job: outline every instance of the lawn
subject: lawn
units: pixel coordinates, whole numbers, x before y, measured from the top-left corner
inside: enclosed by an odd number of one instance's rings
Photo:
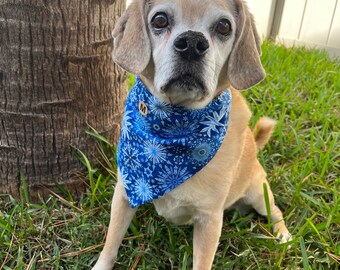
[[[271,140],[264,150],[259,153],[259,158],[268,173],[269,181],[279,207],[283,210],[287,225],[294,238],[289,246],[280,244],[272,238],[267,220],[253,212],[244,217],[235,211],[225,211],[223,230],[213,269],[339,269],[340,257],[340,195],[339,162],[340,158],[339,145],[340,62],[329,60],[327,54],[317,51],[311,51],[300,48],[287,49],[266,41],[263,46],[263,64],[267,72],[267,78],[263,83],[244,93],[253,112],[252,126],[260,116],[266,115],[277,120],[278,124]],[[79,158],[88,170],[88,174],[83,178],[88,180],[89,186],[87,194],[77,202],[65,192],[62,196],[54,195],[44,202],[37,204],[30,203],[23,185],[21,201],[16,201],[7,195],[0,196],[0,269],[89,269],[95,262],[101,249],[109,220],[110,202],[115,182],[114,147],[92,130],[88,136],[94,136],[98,141],[98,159],[79,153]],[[152,205],[147,205],[140,208],[129,229],[121,247],[115,269],[190,269],[192,264],[192,228],[188,226],[178,227],[168,223],[156,215]]]

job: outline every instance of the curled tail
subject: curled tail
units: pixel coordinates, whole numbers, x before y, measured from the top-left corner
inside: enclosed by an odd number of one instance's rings
[[[276,124],[276,121],[270,118],[266,117],[263,117],[259,119],[259,120],[256,124],[254,129],[253,132],[256,144],[258,150],[263,149],[265,145],[269,140]]]

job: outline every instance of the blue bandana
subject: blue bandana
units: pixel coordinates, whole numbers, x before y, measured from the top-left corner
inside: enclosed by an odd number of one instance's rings
[[[202,109],[194,110],[162,102],[149,93],[138,77],[136,83],[129,93],[126,103],[126,110],[124,115],[117,157],[118,167],[131,207],[136,207],[160,197],[174,189],[198,172],[213,158],[220,147],[226,135],[231,104],[231,93],[228,89],[216,98],[212,102]]]

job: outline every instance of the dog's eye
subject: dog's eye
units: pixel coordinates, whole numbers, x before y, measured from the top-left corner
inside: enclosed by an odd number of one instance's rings
[[[221,19],[217,24],[216,27],[216,31],[220,34],[225,36],[229,35],[232,29],[231,28],[231,24],[229,20],[225,19]]]
[[[153,27],[157,29],[161,29],[167,27],[169,24],[167,15],[164,13],[158,13],[152,18],[151,22]]]

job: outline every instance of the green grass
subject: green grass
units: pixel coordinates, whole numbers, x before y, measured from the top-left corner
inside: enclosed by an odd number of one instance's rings
[[[255,88],[244,93],[253,112],[252,126],[259,117],[266,115],[279,121],[272,139],[265,149],[259,153],[259,159],[266,169],[278,205],[283,210],[288,227],[294,237],[290,249],[274,240],[268,234],[269,226],[266,219],[253,212],[243,217],[236,211],[226,211],[222,235],[214,263],[214,269],[339,269],[340,249],[340,223],[339,137],[340,62],[330,61],[327,55],[318,51],[310,51],[300,48],[288,49],[265,41],[262,60],[267,73],[267,79]],[[92,130],[89,135],[97,138],[103,153],[98,152],[98,156],[107,156],[102,161],[103,167],[88,160],[84,154],[79,153],[81,159],[88,171],[87,179],[89,184],[88,192],[77,203],[67,194],[62,198],[56,195],[39,204],[30,203],[25,186],[22,187],[21,200],[16,201],[7,195],[0,196],[0,269],[87,269],[97,260],[109,221],[110,202],[115,181],[114,147]],[[140,208],[127,233],[119,252],[118,262],[115,269],[190,269],[192,265],[192,227],[176,227],[158,217],[150,204]]]

